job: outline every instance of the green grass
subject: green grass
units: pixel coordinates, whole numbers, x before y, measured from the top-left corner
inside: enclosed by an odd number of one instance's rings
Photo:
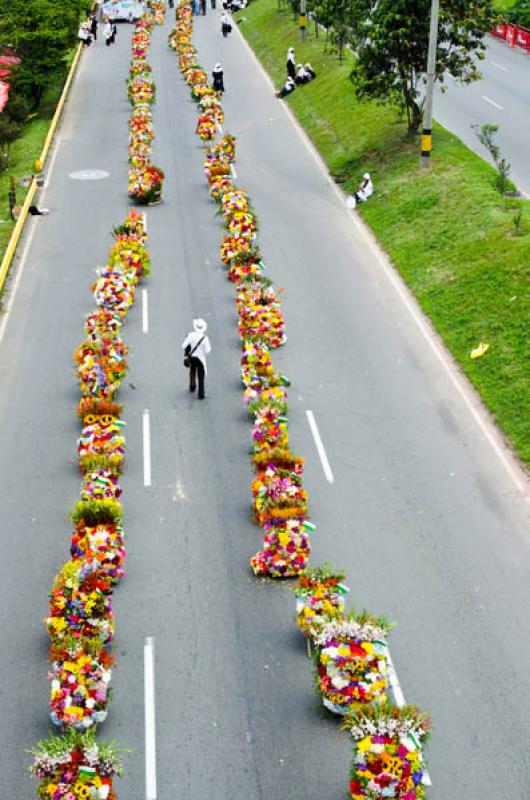
[[[16,186],[17,206],[22,206],[26,193],[26,189],[20,186],[20,179],[25,176],[29,176],[34,172],[36,160],[40,154],[59,98],[65,81],[59,78],[49,88],[45,94],[38,112],[25,126],[21,137],[12,144],[10,160],[7,170],[0,172],[0,217],[3,221],[0,225],[0,261],[1,261],[15,223],[10,219],[8,196],[10,175],[15,177]]]
[[[332,175],[348,191],[358,186],[363,172],[371,172],[376,190],[371,200],[359,209],[467,376],[471,380],[523,462],[530,466],[529,406],[530,390],[530,205],[527,201],[501,198],[493,186],[495,171],[440,125],[435,125],[431,170],[423,170],[419,165],[419,140],[408,137],[404,123],[392,107],[357,101],[349,76],[352,54],[340,65],[335,54],[325,53],[323,33],[316,39],[313,27],[305,44],[300,44],[298,29],[290,13],[277,11],[277,0],[255,0],[239,16],[241,30],[279,87],[283,82],[286,47],[296,45],[297,62],[310,61],[317,73],[316,81],[296,91],[287,101],[325,160]],[[524,236],[515,236],[512,219],[518,208],[524,207]],[[491,345],[485,357],[474,361],[469,358],[470,351],[482,340]]]

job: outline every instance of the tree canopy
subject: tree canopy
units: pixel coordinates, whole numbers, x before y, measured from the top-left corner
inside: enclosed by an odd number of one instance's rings
[[[86,13],[88,5],[87,0],[67,0],[59,4],[54,0],[0,0],[0,51],[6,46],[13,46],[22,60],[22,64],[14,69],[12,82],[15,92],[21,92],[27,96],[35,107],[39,105],[44,89],[50,81],[64,72],[68,51],[75,42],[81,15]]]
[[[348,39],[357,56],[351,76],[355,84],[357,95],[385,102],[397,102],[407,114],[409,131],[416,132],[421,124],[423,113],[423,90],[427,59],[431,0],[372,0],[368,4],[363,0],[349,0],[351,22]],[[440,5],[440,16],[435,81],[442,83],[448,74],[462,83],[468,83],[480,77],[478,62],[484,58],[486,32],[492,29],[496,17],[491,0],[444,0]]]

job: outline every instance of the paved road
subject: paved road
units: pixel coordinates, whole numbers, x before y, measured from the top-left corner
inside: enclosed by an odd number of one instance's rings
[[[527,798],[530,701],[525,690],[530,652],[527,611],[530,604],[528,508],[428,345],[283,110],[240,38],[221,39],[218,12],[196,20],[196,40],[204,67],[225,63],[225,129],[238,136],[238,175],[253,197],[260,219],[260,239],[271,276],[284,287],[289,342],[274,358],[292,379],[289,416],[292,447],[306,456],[316,561],[326,559],[347,569],[353,601],[400,622],[390,642],[406,698],[432,709],[437,726],[429,755],[434,786],[429,798]],[[125,337],[132,350],[131,372],[121,394],[128,426],[124,493],[129,573],[115,595],[118,664],[113,678],[114,700],[101,733],[130,748],[119,796],[144,798],[142,647],[146,636],[155,636],[159,798],[186,800],[278,799],[293,800],[345,797],[350,745],[334,720],[322,720],[313,694],[311,669],[294,625],[290,586],[257,581],[248,572],[248,557],[259,548],[260,534],[249,522],[249,420],[243,411],[233,289],[225,279],[217,254],[222,231],[204,184],[201,149],[194,133],[196,110],[178,73],[176,56],[164,47],[168,28],[154,30],[151,60],[157,85],[155,161],[166,170],[165,204],[147,211],[154,272],[149,280],[150,333],[142,334],[138,306],[129,314]],[[86,52],[62,131],[61,144],[46,202],[54,213],[31,223],[37,228],[0,355],[2,442],[0,454],[2,668],[1,673],[0,773],[5,796],[31,797],[33,784],[24,774],[25,750],[47,731],[46,637],[40,625],[52,576],[66,557],[70,533],[66,515],[80,487],[75,469],[76,389],[69,359],[81,336],[82,316],[92,306],[88,290],[95,265],[105,257],[110,226],[124,217],[128,106],[123,87],[129,52],[125,27],[115,48]],[[192,316],[205,315],[213,344],[207,402],[200,404],[186,393],[179,348]],[[153,486],[143,487],[141,417],[147,407],[152,420]],[[305,417],[309,407],[315,414],[336,480],[326,482]],[[111,173],[106,181],[78,183],[68,177],[71,170],[98,167]]]
[[[487,154],[471,128],[472,124],[482,125],[486,123],[497,124],[500,128],[497,138],[503,154],[512,165],[511,177],[517,187],[530,196],[530,152],[527,142],[527,132],[530,103],[530,57],[519,49],[508,47],[505,43],[490,35],[485,60],[479,65],[484,79],[468,86],[462,86],[450,79],[447,83],[447,90],[444,94],[438,92],[435,101],[435,118],[456,134],[472,149],[486,159]]]

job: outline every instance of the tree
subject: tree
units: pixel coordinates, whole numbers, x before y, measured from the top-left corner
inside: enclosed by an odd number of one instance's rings
[[[0,49],[7,45],[13,46],[22,60],[22,64],[14,69],[12,83],[20,91],[24,92],[31,100],[35,108],[39,105],[44,90],[51,80],[64,73],[68,51],[75,42],[81,14],[85,12],[87,7],[87,0],[72,0],[59,4],[53,0],[0,0],[2,11],[0,15]]]
[[[409,132],[416,133],[421,125],[423,114],[423,88],[426,70],[431,0],[371,0],[371,11],[351,29],[349,38],[357,54],[356,63],[351,74],[359,98],[370,98],[382,102],[395,102],[406,112]],[[435,81],[442,84],[448,74],[462,83],[469,83],[481,77],[477,62],[484,58],[486,32],[491,29],[496,19],[491,0],[444,0],[441,4]]]
[[[508,180],[511,169],[511,165],[501,153],[500,148],[495,139],[499,129],[498,125],[486,123],[480,128],[476,124],[471,126],[474,130],[480,142],[488,151],[495,164],[498,173],[496,178],[495,185],[500,194],[503,196],[507,188]]]
[[[5,170],[9,164],[9,160],[11,144],[18,138],[22,130],[23,125],[27,117],[28,111],[27,103],[23,97],[16,94],[11,87],[8,103],[1,114],[0,112],[0,171]]]

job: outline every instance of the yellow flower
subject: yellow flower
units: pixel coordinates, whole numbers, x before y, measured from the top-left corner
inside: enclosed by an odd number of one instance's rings
[[[372,745],[371,744],[371,737],[369,736],[363,739],[358,743],[357,748],[360,752],[366,752],[370,750]]]

